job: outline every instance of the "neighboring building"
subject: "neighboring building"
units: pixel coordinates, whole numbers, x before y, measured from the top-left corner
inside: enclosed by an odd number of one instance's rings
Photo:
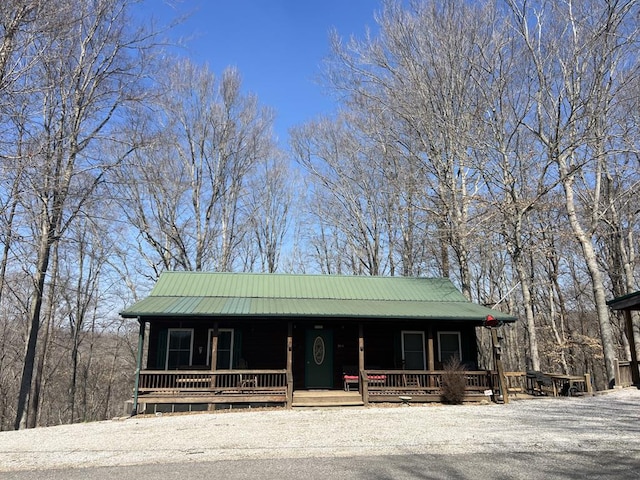
[[[136,382],[135,403],[196,405],[281,403],[291,406],[295,392],[314,390],[353,390],[362,402],[398,400],[399,396],[411,394],[414,400],[433,400],[439,397],[440,372],[447,360],[456,356],[469,372],[469,386],[475,393],[488,387],[492,376],[485,371],[477,372],[476,330],[489,315],[507,323],[516,319],[469,301],[446,278],[426,278],[185,272],[167,272],[162,274],[149,296],[120,313],[124,317],[140,321],[140,362],[144,333],[148,324],[148,344],[145,370],[141,370]]]
[[[630,356],[629,369],[630,377],[629,382],[624,382],[640,387],[640,373],[638,359],[634,337],[634,328],[632,316],[632,311],[640,312],[640,290],[633,293],[613,299],[607,302],[608,306],[613,310],[623,312],[625,320],[625,332],[629,342]],[[616,372],[616,386],[620,386],[620,371]]]

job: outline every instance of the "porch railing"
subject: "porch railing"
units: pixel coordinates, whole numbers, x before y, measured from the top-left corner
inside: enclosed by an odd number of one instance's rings
[[[614,359],[615,382],[615,386],[620,387],[628,387],[633,385],[633,378],[631,365],[631,361],[621,361],[617,359]]]
[[[361,374],[363,396],[365,403],[369,401],[384,401],[393,397],[408,396],[427,399],[439,397],[442,391],[443,377],[447,372],[441,371],[391,370],[363,370]],[[464,371],[459,373],[465,377],[465,389],[468,396],[484,396],[486,391],[492,390],[497,383],[497,373],[488,371]]]
[[[228,395],[232,394],[259,395],[286,395],[288,390],[287,379],[287,370],[220,370],[216,371],[196,370],[181,371],[147,370],[140,372],[139,391],[141,395],[150,394],[178,395],[187,394],[201,394]]]

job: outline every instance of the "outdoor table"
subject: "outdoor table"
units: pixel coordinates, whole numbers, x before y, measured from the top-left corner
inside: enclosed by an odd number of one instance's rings
[[[547,374],[551,379],[553,383],[553,395],[557,397],[559,392],[565,392],[569,396],[575,395],[579,392],[587,392],[586,380],[585,376],[581,376],[558,374]]]

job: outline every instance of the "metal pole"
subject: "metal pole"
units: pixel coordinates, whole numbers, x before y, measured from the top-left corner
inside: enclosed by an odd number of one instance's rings
[[[139,330],[138,345],[137,360],[135,376],[134,396],[133,407],[132,411],[131,416],[137,415],[138,405],[138,396],[139,384],[142,361],[143,350],[143,346],[145,330],[145,322],[140,320],[140,317],[138,317],[139,326],[140,326]]]

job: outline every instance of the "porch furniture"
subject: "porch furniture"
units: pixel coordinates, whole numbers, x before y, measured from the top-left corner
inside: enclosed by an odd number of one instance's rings
[[[257,375],[253,374],[239,374],[238,387],[242,390],[253,389],[257,388],[258,384],[258,380]]]
[[[526,384],[527,392],[532,395],[547,395],[551,393],[555,395],[554,390],[554,382],[549,376],[540,371],[526,371]]]
[[[359,383],[359,377],[356,375],[343,375],[344,389],[346,391],[350,391],[350,386],[354,384],[357,390]]]
[[[191,388],[195,389],[210,388],[212,380],[211,374],[206,376],[190,377],[176,377],[176,386],[183,388]]]
[[[367,378],[370,385],[375,385],[384,386],[386,379],[386,375],[368,375]]]
[[[575,396],[584,393],[590,393],[590,382],[587,378],[587,376],[581,376],[558,374],[548,374],[553,384],[553,388],[554,396],[562,395],[565,396]]]
[[[353,366],[345,366],[343,369],[343,385],[344,391],[350,391],[350,386],[354,384],[359,391],[359,376],[358,372],[357,367]]]
[[[403,384],[405,387],[416,388],[420,388],[421,386],[420,380],[418,375],[416,374],[403,374]]]

